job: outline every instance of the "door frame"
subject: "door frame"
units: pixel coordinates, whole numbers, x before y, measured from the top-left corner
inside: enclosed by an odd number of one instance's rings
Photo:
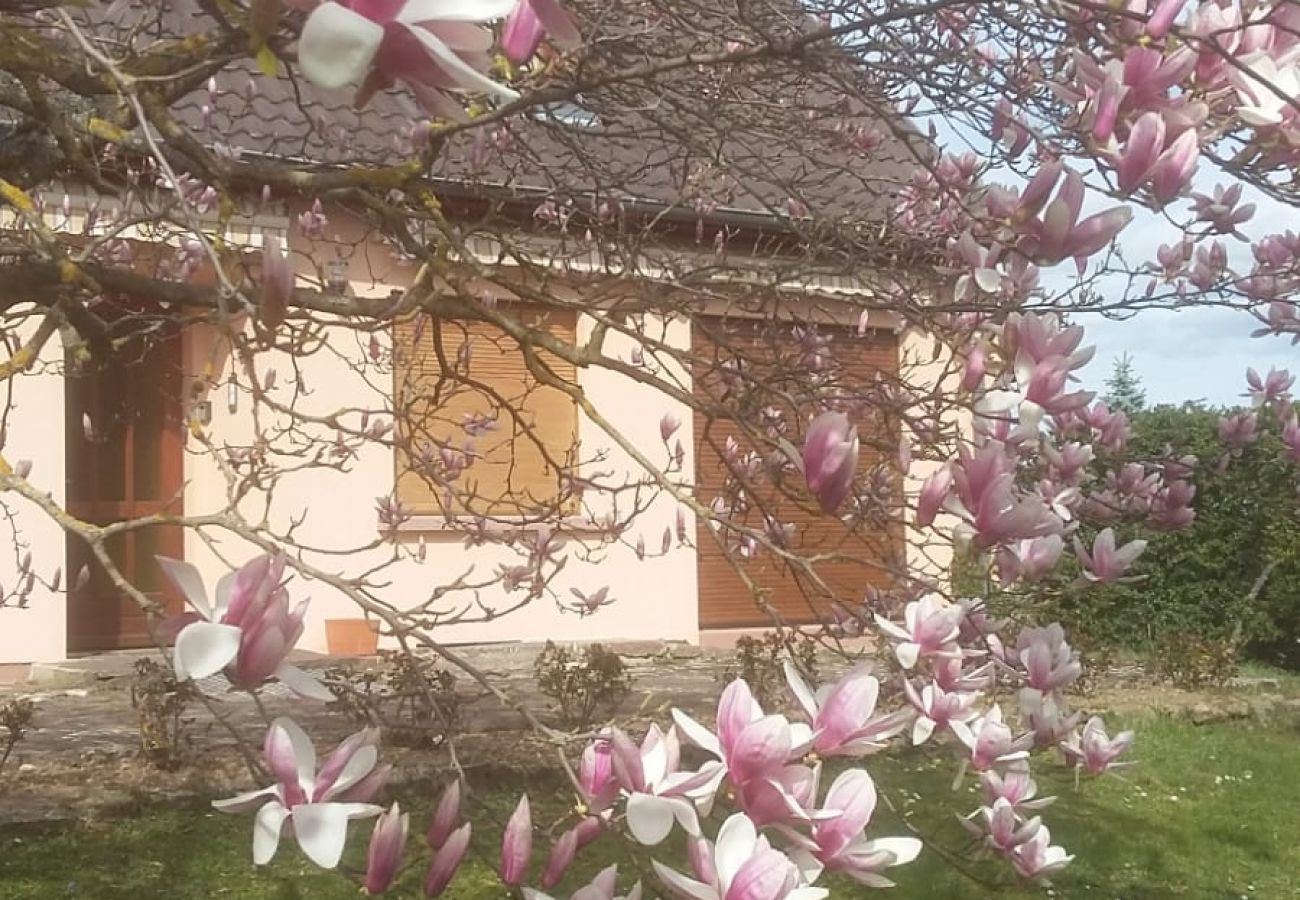
[[[65,442],[68,513],[97,526],[155,515],[183,516],[185,423],[183,332],[172,327],[161,337],[153,333],[139,338],[146,344],[141,359],[113,359],[87,374],[72,375],[70,364],[65,371]],[[69,586],[66,628],[67,649],[70,654],[153,646],[156,617],[138,608],[134,600],[113,589],[101,567],[90,558],[88,544],[69,533],[66,551]],[[122,450],[123,465],[121,499],[97,496],[102,488],[91,457],[102,445],[88,440],[81,415],[90,413],[92,423],[107,420],[107,400],[77,382],[78,378],[115,378],[108,391],[155,390],[161,394],[160,422],[151,438],[158,441],[157,497],[140,498],[137,480],[136,426],[134,416],[128,423]],[[169,587],[159,587],[154,560],[136,558],[144,541],[138,528],[130,530],[120,541],[125,559],[118,564],[123,575],[135,585],[154,584],[146,593],[168,613],[179,611],[184,601]],[[162,551],[183,558],[183,534],[178,526],[150,526],[157,529]],[[118,323],[149,315],[148,309],[124,304],[113,319]],[[111,604],[116,612],[105,610],[89,613],[87,608],[96,603]],[[90,580],[80,585],[82,564],[91,566]]]

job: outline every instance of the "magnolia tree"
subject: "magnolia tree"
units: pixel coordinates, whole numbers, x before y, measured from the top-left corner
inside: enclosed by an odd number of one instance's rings
[[[878,834],[871,753],[937,743],[981,789],[978,809],[954,808],[974,837],[967,851],[994,855],[1023,880],[1052,878],[1073,858],[1053,842],[1031,770],[1054,747],[1082,774],[1103,775],[1133,741],[1069,710],[1065,694],[1082,669],[1061,628],[1033,616],[1057,563],[1072,556],[1083,574],[1069,591],[1126,578],[1145,545],[1120,536],[1130,523],[1177,529],[1192,522],[1194,491],[1183,461],[1127,459],[1128,420],[1077,386],[1091,355],[1076,315],[1217,302],[1255,311],[1263,334],[1300,334],[1294,294],[1300,239],[1255,220],[1252,196],[1292,205],[1300,134],[1300,8],[1286,2],[699,2],[558,3],[554,0],[247,0],[82,5],[20,0],[0,14],[0,132],[7,459],[0,480],[18,576],[3,597],[13,623],[65,583],[25,530],[43,516],[88,557],[65,581],[74,596],[100,575],[147,611],[180,679],[216,675],[255,695],[274,680],[311,702],[330,694],[286,659],[305,628],[305,582],[348,599],[408,652],[438,652],[508,703],[506,691],[438,640],[449,629],[548,604],[585,619],[618,600],[616,584],[563,588],[562,569],[623,549],[646,566],[697,541],[727,558],[777,628],[796,618],[831,651],[849,634],[877,638],[875,660],[821,686],[789,666],[792,717],[762,708],[743,680],[728,685],[707,725],[680,711],[637,738],[614,726],[580,738],[562,735],[516,706],[553,745],[580,799],[538,873],[529,798],[521,798],[500,844],[500,881],[530,898],[545,897],[589,844],[624,842],[653,863],[654,892],[730,900],[822,897],[826,872],[878,887],[927,849],[924,835]],[[98,523],[53,498],[41,458],[20,459],[23,398],[41,378],[104,384],[175,339],[212,352],[190,368],[186,465],[220,485],[199,503]],[[454,776],[422,842],[410,839],[408,814],[378,802],[388,776],[377,732],[358,732],[318,763],[311,736],[285,717],[267,722],[256,789],[214,805],[251,819],[254,863],[268,862],[288,835],[317,866],[336,868],[359,819],[373,820],[363,888],[383,894],[407,865],[427,865],[423,893],[441,895],[476,840]],[[158,561],[191,609],[169,618],[113,551],[114,541],[160,523],[185,529],[232,568],[210,594],[193,564]],[[360,515],[327,495],[378,453],[397,459],[399,488],[377,500],[378,537],[340,545],[341,519]],[[494,554],[491,565],[439,568],[411,520],[432,515]],[[1251,374],[1251,389],[1300,459],[1287,373]],[[1008,611],[954,589],[953,563],[1024,600]],[[1137,218],[1172,221],[1183,239],[1147,253],[1132,236]],[[571,897],[641,896],[612,866]],[[555,440],[556,396],[600,439]],[[880,327],[903,335],[897,363],[862,364]],[[809,614],[794,616],[765,589],[759,567],[778,572]],[[88,406],[81,429],[92,447],[120,424]],[[848,559],[874,574],[847,588],[826,566]],[[1228,449],[1251,441],[1254,419],[1224,421]],[[829,522],[845,536],[829,551],[801,539]],[[238,425],[213,426],[210,397],[224,398]],[[392,578],[416,570],[417,596],[397,595]],[[685,859],[663,850],[673,832],[685,833]]]

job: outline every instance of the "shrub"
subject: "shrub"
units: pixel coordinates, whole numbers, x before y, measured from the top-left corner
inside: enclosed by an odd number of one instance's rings
[[[723,685],[738,678],[745,680],[762,706],[773,709],[783,702],[787,694],[783,663],[787,658],[811,681],[817,680],[817,643],[813,638],[797,630],[772,630],[758,638],[745,636],[737,639],[733,661],[723,669],[720,679]]]
[[[1195,520],[1191,528],[1170,532],[1139,528],[1125,531],[1124,539],[1143,538],[1150,544],[1132,570],[1141,579],[1132,583],[1060,591],[1043,614],[1059,616],[1076,642],[1175,655],[1174,669],[1207,652],[1213,657],[1227,652],[1225,642],[1249,656],[1292,667],[1300,666],[1300,518],[1297,514],[1296,467],[1281,460],[1282,445],[1271,417],[1265,417],[1258,440],[1224,465],[1224,449],[1217,435],[1217,424],[1224,411],[1188,404],[1158,407],[1136,414],[1130,457],[1155,461],[1170,448],[1176,456],[1191,454],[1197,458]],[[1066,565],[1057,580],[1059,587],[1073,576]],[[1079,537],[1088,543],[1092,532],[1084,528]],[[1084,489],[1099,487],[1095,480]]]
[[[4,748],[0,752],[0,772],[4,768],[17,744],[24,740],[34,718],[35,710],[33,702],[24,698],[15,698],[0,705],[0,728],[5,732],[0,741]]]
[[[379,727],[384,730],[386,742],[401,746],[421,748],[437,748],[455,731],[459,721],[460,702],[455,690],[455,677],[448,671],[440,667],[432,656],[397,651],[381,651],[376,662],[363,668],[340,666],[325,669],[322,681],[335,697],[326,707],[341,713],[357,726]]]
[[[540,691],[556,703],[560,717],[565,726],[574,730],[591,727],[599,721],[611,717],[630,692],[632,679],[621,657],[598,643],[585,646],[581,651],[564,649],[549,640],[534,662],[534,672]]]
[[[171,669],[149,658],[141,658],[136,661],[131,686],[131,702],[137,716],[137,725],[141,740],[141,752],[149,763],[160,769],[173,770],[183,766],[193,740],[189,730],[194,720],[186,715],[187,710],[198,698],[197,689],[191,680],[178,681]]]
[[[1222,687],[1238,674],[1239,666],[1238,645],[1232,638],[1216,638],[1195,634],[1172,634],[1165,637],[1157,649],[1155,660],[1155,673],[1178,687],[1194,689],[1210,686]]]

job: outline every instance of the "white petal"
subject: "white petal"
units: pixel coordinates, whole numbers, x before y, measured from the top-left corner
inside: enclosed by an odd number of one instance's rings
[[[357,749],[345,764],[337,779],[327,792],[324,799],[328,799],[344,792],[368,775],[375,767],[378,761],[378,748],[373,745],[366,745]]]
[[[1001,287],[1001,275],[997,270],[984,267],[974,269],[974,279],[979,288],[986,293],[996,293]]]
[[[494,93],[508,100],[513,100],[519,96],[517,92],[494,81],[465,62],[442,42],[427,30],[418,26],[406,25],[407,29],[421,42],[430,54],[447,73],[456,79],[461,87],[467,89],[475,89],[488,93]]]
[[[714,860],[719,882],[724,886],[729,886],[742,864],[752,856],[757,842],[757,831],[752,821],[741,812],[729,817],[720,828],[715,845]]]
[[[812,728],[804,723],[795,722],[789,725],[789,731],[791,742],[791,758],[801,757],[811,749],[819,732],[814,732]]]
[[[282,663],[274,673],[278,680],[296,694],[307,699],[329,702],[336,699],[332,692],[314,677],[301,669],[288,663]]]
[[[1240,119],[1247,124],[1256,127],[1267,127],[1276,125],[1281,123],[1282,117],[1279,111],[1260,107],[1243,107],[1238,108],[1237,112]]]
[[[895,652],[898,659],[903,668],[909,670],[915,667],[919,658],[920,650],[920,645],[910,641],[898,644],[895,648]]]
[[[668,799],[645,793],[634,793],[629,796],[626,807],[626,817],[628,826],[634,838],[640,843],[647,846],[654,846],[660,843],[671,833],[675,818],[674,804]]]
[[[195,566],[184,561],[157,555],[156,560],[166,576],[181,590],[189,604],[206,619],[213,620],[213,613],[207,597],[202,577]]]
[[[256,865],[265,865],[273,858],[278,847],[285,820],[290,816],[290,811],[277,802],[261,806],[254,819],[253,848],[253,860]]]
[[[784,670],[787,682],[798,703],[810,720],[815,720],[818,708],[818,702],[809,686],[797,669],[787,660],[784,664]]]
[[[823,900],[831,894],[827,888],[813,887],[801,887],[793,890],[785,895],[785,900]]]
[[[913,745],[918,745],[925,742],[932,734],[936,725],[935,721],[929,718],[922,716],[917,719],[914,724],[912,734]]]
[[[261,805],[268,798],[275,796],[277,792],[276,786],[260,789],[260,790],[242,793],[230,798],[212,801],[211,806],[219,811],[230,813],[239,813],[251,811]]]
[[[885,632],[889,636],[902,640],[907,640],[911,638],[911,633],[888,619],[876,614],[874,620],[878,628]]]
[[[893,866],[906,864],[915,860],[923,848],[923,843],[919,839],[904,837],[891,837],[871,840],[864,843],[863,851],[872,853],[883,851],[890,853],[894,859],[888,865]]]
[[[315,864],[326,869],[334,869],[341,859],[347,838],[348,812],[344,804],[326,803],[314,803],[295,806],[292,813],[294,832],[303,851]]]
[[[295,765],[300,787],[307,797],[311,797],[316,771],[316,756],[314,746],[310,738],[298,724],[287,717],[277,717],[270,727],[280,729],[288,736],[294,755]]]
[[[687,800],[670,798],[673,808],[675,819],[687,834],[693,837],[700,836],[699,820],[694,805]]]
[[[717,736],[681,710],[674,708],[671,712],[674,723],[682,735],[697,746],[719,758],[723,759],[723,753]]]
[[[215,588],[213,601],[214,607],[210,617],[215,621],[221,620],[229,606],[229,601],[239,574],[239,570],[230,570],[219,578]]]
[[[315,9],[307,18],[299,39],[299,67],[306,78],[322,88],[335,89],[359,82],[369,70],[384,36],[384,28],[375,22],[337,3],[326,1]]]
[[[398,22],[411,23],[436,20],[441,21],[486,22],[506,18],[516,5],[516,0],[408,0],[396,18]]]
[[[182,629],[177,636],[174,649],[174,666],[178,678],[184,680],[189,678],[200,679],[208,677],[222,670],[237,656],[240,644],[241,631],[238,627],[207,622],[194,622]]]
[[[718,900],[719,896],[712,887],[689,878],[663,865],[656,860],[651,860],[654,870],[663,883],[672,890],[696,900]]]
[[[663,740],[658,740],[648,748],[642,751],[642,768],[646,785],[653,787],[661,783],[667,773],[668,761],[668,752]]]

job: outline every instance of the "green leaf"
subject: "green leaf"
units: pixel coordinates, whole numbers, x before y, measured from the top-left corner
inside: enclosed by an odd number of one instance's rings
[[[255,60],[260,70],[269,77],[276,77],[278,73],[278,59],[272,50],[269,45],[264,45],[255,53]]]

